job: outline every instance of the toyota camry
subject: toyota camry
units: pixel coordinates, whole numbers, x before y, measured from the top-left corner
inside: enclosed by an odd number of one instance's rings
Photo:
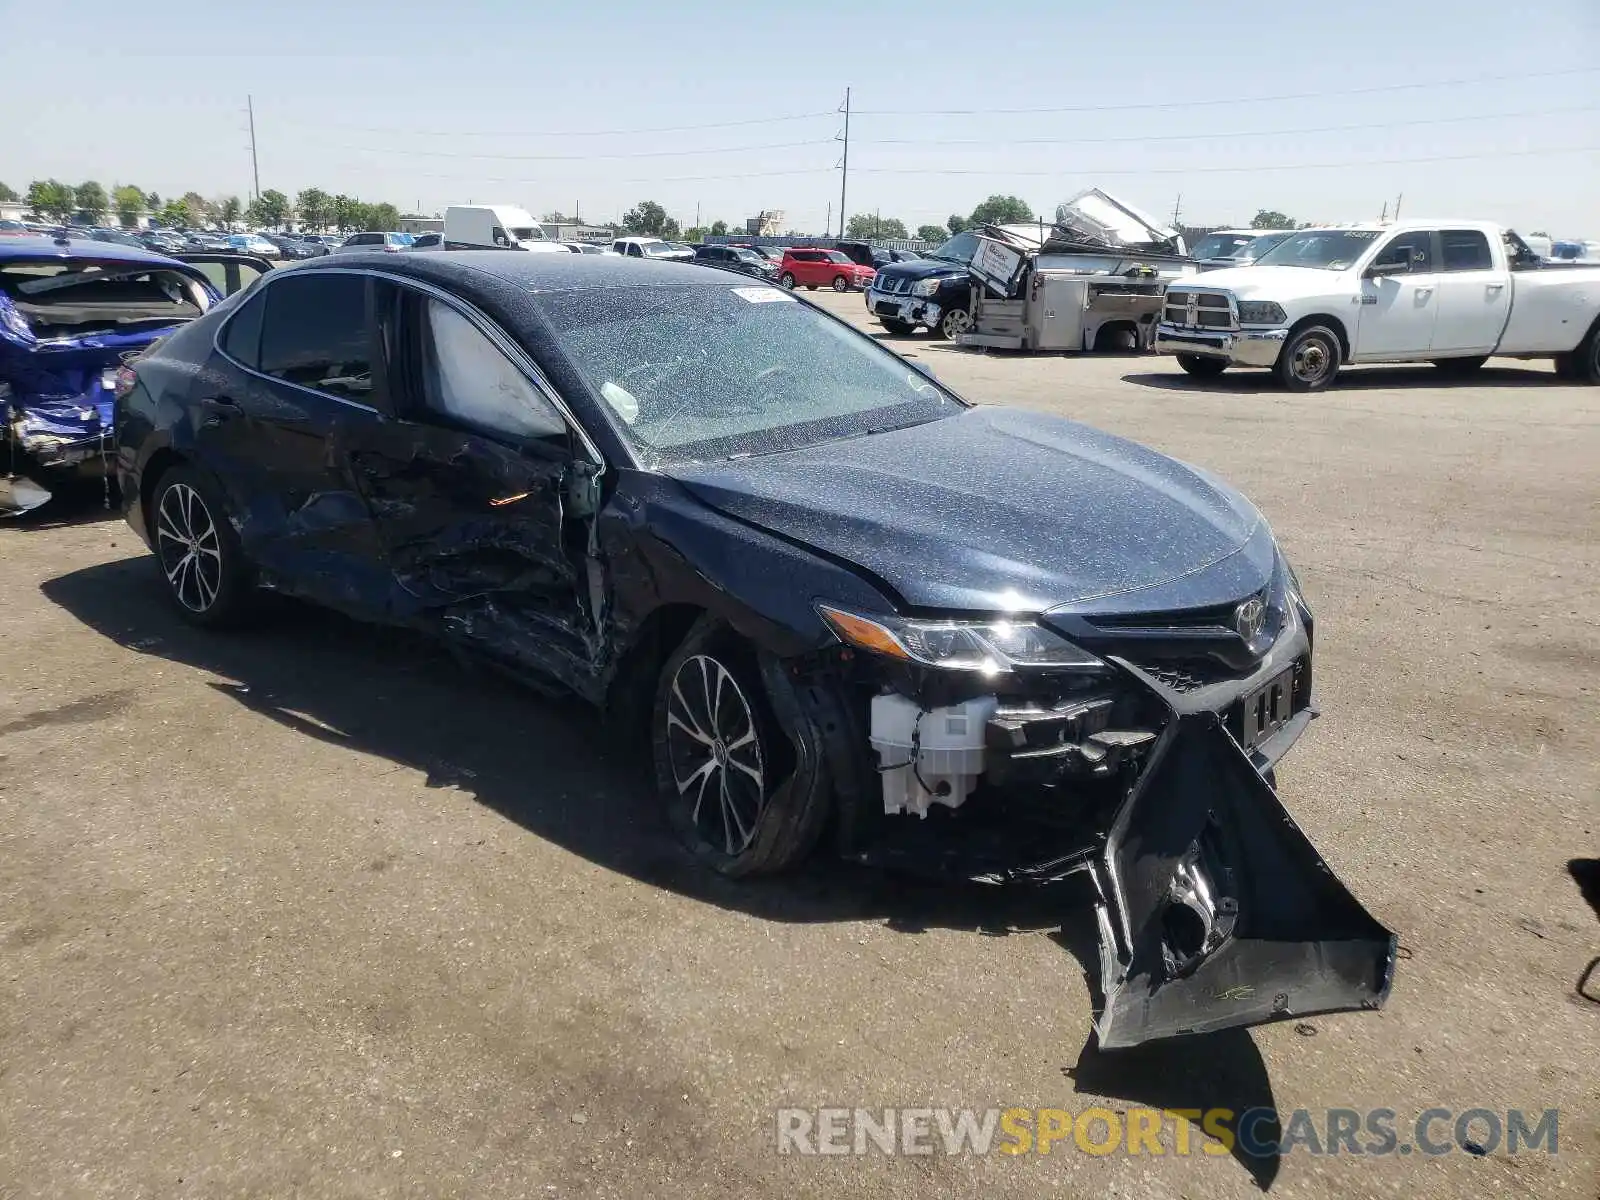
[[[666,821],[706,868],[735,877],[782,870],[814,851],[954,879],[1046,887],[1077,876],[1101,945],[1098,1035],[1103,1047],[1313,1013],[1380,1006],[1390,989],[1396,940],[1329,871],[1275,794],[1275,766],[1313,718],[1313,614],[1262,513],[1208,472],[1082,425],[1009,407],[978,407],[867,336],[781,288],[671,262],[487,251],[320,259],[274,271],[175,332],[120,375],[115,419],[121,496],[179,614],[204,627],[246,620],[259,589],[288,593],[369,620],[416,628],[539,688],[576,693],[640,735]]]

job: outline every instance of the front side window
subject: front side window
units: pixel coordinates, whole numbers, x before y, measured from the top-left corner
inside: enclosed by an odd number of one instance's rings
[[[470,320],[448,305],[431,298],[427,302],[427,336],[424,347],[424,396],[429,409],[459,424],[491,436],[531,439],[565,435],[565,419],[535,386]]]
[[[1441,248],[1442,268],[1446,271],[1468,271],[1493,269],[1493,262],[1487,238],[1483,232],[1475,230],[1444,230],[1441,234]]]
[[[1397,235],[1380,250],[1373,264],[1407,263],[1409,273],[1429,273],[1437,268],[1433,260],[1432,235],[1430,231],[1411,231]]]
[[[361,275],[332,273],[291,276],[271,284],[264,292],[265,310],[262,319],[258,370],[275,378],[369,406],[374,405],[371,342],[369,334],[367,279]]]

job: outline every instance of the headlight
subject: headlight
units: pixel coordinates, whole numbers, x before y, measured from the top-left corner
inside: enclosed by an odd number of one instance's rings
[[[1237,307],[1241,324],[1282,324],[1287,319],[1284,310],[1277,303],[1256,301],[1240,301]]]
[[[915,295],[927,297],[936,294],[941,282],[939,278],[931,278],[916,282],[912,290]]]
[[[1027,620],[970,621],[914,619],[885,616],[867,617],[820,604],[817,609],[832,630],[846,643],[888,657],[947,669],[980,671],[989,674],[1016,668],[1058,668],[1101,669],[1105,663],[1046,628]]]

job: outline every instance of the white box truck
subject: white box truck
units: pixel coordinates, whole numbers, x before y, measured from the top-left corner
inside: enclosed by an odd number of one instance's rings
[[[571,253],[566,246],[547,238],[541,225],[524,209],[511,205],[451,205],[445,211],[442,249],[513,249],[552,253]]]

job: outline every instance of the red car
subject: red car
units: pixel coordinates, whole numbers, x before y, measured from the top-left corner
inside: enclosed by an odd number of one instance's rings
[[[838,250],[796,248],[785,251],[780,267],[779,282],[783,287],[792,289],[798,285],[813,290],[820,286],[829,286],[838,292],[845,292],[854,288],[864,288],[875,278],[875,269],[860,265]]]

